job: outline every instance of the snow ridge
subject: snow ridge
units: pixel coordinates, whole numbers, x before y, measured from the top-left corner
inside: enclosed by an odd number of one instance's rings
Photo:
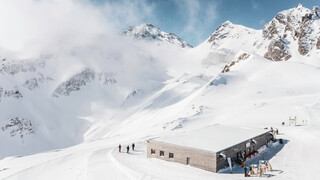
[[[123,35],[136,38],[138,39],[151,40],[165,41],[170,43],[173,44],[181,46],[183,48],[192,48],[192,46],[190,45],[182,39],[173,33],[168,33],[164,32],[158,28],[153,25],[149,23],[145,23],[138,26],[130,26],[127,30],[123,32]]]

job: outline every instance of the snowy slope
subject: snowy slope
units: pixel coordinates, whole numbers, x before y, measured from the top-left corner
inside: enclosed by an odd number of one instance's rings
[[[194,48],[186,48],[179,39],[171,38],[159,30],[146,24],[140,29],[132,28],[127,34],[141,38],[144,33],[149,41],[139,41],[124,37],[100,37],[85,45],[71,48],[63,51],[56,50],[34,58],[23,58],[1,49],[0,88],[0,147],[0,177],[6,179],[106,179],[200,179],[234,179],[243,178],[243,169],[236,167],[235,174],[229,174],[228,171],[215,174],[187,166],[154,159],[147,159],[145,153],[147,139],[172,135],[218,124],[234,127],[262,129],[266,127],[278,127],[286,145],[275,144],[264,151],[264,158],[269,159],[275,171],[272,179],[320,179],[317,163],[320,159],[317,150],[320,146],[318,139],[320,124],[320,84],[316,82],[320,77],[319,50],[317,46],[319,26],[318,7],[312,10],[299,6],[279,13],[293,20],[283,25],[279,14],[267,24],[263,30],[256,30],[227,22],[221,25],[205,42]],[[119,142],[124,146],[136,141],[137,150],[129,154],[115,152]],[[300,37],[284,29],[289,24],[296,31],[306,28],[311,28],[310,33]],[[299,126],[292,127],[280,126],[282,122],[287,122],[289,117],[297,116]],[[308,46],[308,53],[301,54],[301,43],[304,38]],[[169,40],[174,44],[166,43],[160,46],[157,43]],[[307,17],[304,23],[303,17]]]

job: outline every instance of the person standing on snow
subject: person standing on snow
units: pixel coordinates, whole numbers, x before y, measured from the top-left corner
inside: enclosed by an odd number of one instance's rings
[[[127,153],[129,153],[129,150],[130,148],[128,144],[127,149]]]
[[[119,147],[119,152],[121,152],[121,144],[119,144],[118,149]]]
[[[247,177],[248,177],[247,170],[248,170],[246,166],[244,168],[244,176]]]
[[[134,151],[135,145],[133,142],[132,147],[133,152]]]

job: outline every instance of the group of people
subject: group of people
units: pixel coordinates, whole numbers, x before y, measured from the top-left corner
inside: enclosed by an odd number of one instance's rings
[[[127,153],[129,153],[130,147],[128,144],[126,148],[127,149]],[[131,144],[132,147],[133,152],[135,148],[135,144],[133,142],[132,145]],[[119,147],[119,152],[121,152],[121,144],[119,144],[118,149]]]

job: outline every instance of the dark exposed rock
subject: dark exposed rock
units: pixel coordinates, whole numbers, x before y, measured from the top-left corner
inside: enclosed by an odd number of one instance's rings
[[[276,61],[280,61],[287,60],[291,58],[291,55],[290,55],[288,50],[287,50],[285,42],[280,39],[281,40],[273,40],[269,45],[268,47],[268,51],[269,52],[265,53],[264,57],[271,60]]]
[[[20,136],[22,139],[24,135],[27,135],[34,134],[34,132],[31,121],[23,118],[19,118],[18,117],[10,119],[8,123],[1,128],[2,130],[3,131],[10,130],[10,134],[12,137],[17,135],[21,135]]]
[[[24,97],[23,96],[20,91],[16,88],[12,89],[14,90],[5,90],[4,92],[4,96],[5,98],[9,97],[13,97],[17,99]]]
[[[144,91],[140,89],[136,89],[138,90],[133,90],[127,97],[126,99],[129,99],[138,95],[140,95],[144,93]]]
[[[302,38],[301,36],[298,40],[298,50],[301,55],[306,55],[309,51],[310,47],[309,49],[309,44],[307,40],[307,38],[306,38],[302,36]]]
[[[248,53],[242,53],[238,58],[238,63],[240,60],[244,60],[249,58],[250,56],[250,54]]]
[[[290,31],[290,32],[294,32],[294,28],[289,24],[286,24],[285,28],[285,32]]]
[[[0,72],[3,72],[7,74],[14,75],[21,72],[36,72],[37,68],[42,68],[46,65],[45,61],[47,57],[41,57],[40,59],[34,60],[17,60],[7,61],[3,61],[1,65]]]
[[[57,87],[53,94],[54,97],[58,97],[60,95],[68,96],[71,92],[75,91],[79,91],[81,87],[86,85],[88,83],[92,82],[95,78],[95,73],[91,69],[87,69],[83,71],[82,72],[75,75],[67,81],[63,83]]]
[[[39,87],[39,84],[37,78],[34,78],[30,79],[26,81],[25,80],[24,86],[28,88],[30,90],[31,90],[35,89]]]
[[[320,35],[315,35],[313,31],[319,31],[319,29],[315,29],[313,25],[315,20],[320,20],[320,15],[319,17],[320,12],[319,7],[315,6],[312,10],[305,8],[299,3],[296,8],[295,8],[278,13],[272,21],[266,24],[263,30],[263,37],[273,41],[275,40],[288,38],[287,39],[293,38],[298,45],[298,52],[302,55],[307,55],[313,47],[317,48],[317,37]],[[269,46],[268,51],[265,55],[266,58],[275,60],[286,59],[290,58],[290,56],[286,56],[286,51],[282,49],[277,49],[270,51],[275,44],[277,44],[276,42],[272,42]],[[283,56],[284,57],[275,57],[276,54]],[[279,44],[274,47],[283,47]]]
[[[314,18],[316,19],[320,19],[320,8],[318,6],[314,6],[312,10],[313,15],[314,13]]]
[[[238,56],[237,60],[233,61],[232,60],[229,64],[225,65],[225,66],[222,72],[223,73],[229,72],[231,70],[230,68],[240,61],[243,60],[247,59],[251,56],[250,55],[249,53],[242,53],[242,54]]]
[[[25,81],[23,85],[25,87],[29,89],[29,90],[33,90],[40,87],[40,84],[44,84],[42,83],[47,82],[53,81],[53,79],[49,77],[44,77],[44,75],[40,73],[38,73],[38,77],[32,78],[28,80]]]
[[[19,90],[18,90],[16,86],[14,89],[8,90],[3,89],[5,88],[0,87],[0,103],[3,96],[3,98],[6,98],[13,97],[17,99],[22,98],[23,96]]]
[[[302,24],[303,24],[309,21],[309,20],[313,20],[312,19],[313,14],[306,14],[306,15],[302,17]]]
[[[320,38],[319,36],[317,40],[316,47],[318,49],[320,49]]]
[[[311,35],[315,29],[311,26],[313,26],[313,22],[320,19],[319,12],[320,14],[320,10],[319,7],[315,6],[310,13],[305,14],[302,18],[300,26],[300,32],[298,42],[298,50],[301,55],[305,55],[308,54],[313,47],[316,47],[316,49],[319,49],[319,37],[317,40],[312,37]]]
[[[310,26],[312,19],[313,14],[306,14],[306,15],[302,17],[302,21],[300,25],[300,33],[298,37],[299,37],[298,42],[298,50],[301,55],[305,55],[311,50],[312,46],[311,42],[310,44],[310,38],[309,40],[308,35],[312,33],[313,29]]]
[[[57,87],[52,95],[54,97],[59,97],[60,95],[69,96],[71,92],[78,91],[83,87],[92,82],[96,80],[105,85],[112,85],[116,83],[117,82],[115,78],[116,74],[116,73],[111,72],[95,73],[93,70],[89,69],[85,69],[85,70],[75,75],[68,80],[64,82]]]
[[[231,22],[227,21],[226,22],[219,26],[218,27],[214,33],[209,37],[208,42],[213,44],[214,45],[216,40],[221,39],[223,39],[227,37],[228,35],[229,34],[223,31],[228,27],[229,28],[233,28],[229,25],[233,24]]]
[[[278,29],[277,31],[276,25],[273,19],[270,23],[271,24],[266,24],[266,26],[264,28],[263,33],[263,37],[270,39],[272,39],[276,33],[277,35],[278,33]]]
[[[281,23],[284,24],[286,24],[286,20],[285,22],[286,16],[284,14],[280,13],[278,13],[275,18],[277,20]]]

